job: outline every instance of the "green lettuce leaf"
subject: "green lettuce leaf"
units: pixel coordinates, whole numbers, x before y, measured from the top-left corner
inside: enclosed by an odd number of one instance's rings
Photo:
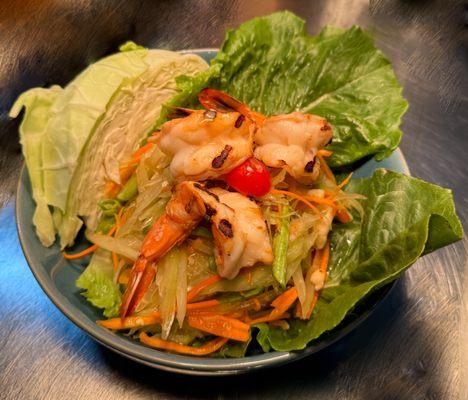
[[[328,146],[334,153],[330,160],[331,166],[338,167],[351,164],[367,156],[374,156],[380,160],[392,152],[399,144],[402,134],[399,128],[400,120],[407,108],[407,103],[401,94],[402,90],[396,79],[389,61],[374,45],[370,36],[357,26],[345,31],[335,28],[325,28],[317,37],[310,36],[305,33],[303,20],[284,10],[268,16],[253,19],[243,24],[236,30],[228,32],[220,52],[212,61],[210,69],[191,79],[183,78],[179,80],[181,92],[169,105],[195,105],[196,95],[203,87],[214,87],[225,91],[243,101],[255,110],[269,115],[287,113],[297,110],[322,116],[328,119],[334,129],[333,145]]]
[[[59,86],[54,86],[49,89],[37,88],[29,90],[21,95],[14,104],[9,114],[11,118],[16,118],[24,107],[25,111],[24,116],[19,128],[20,137],[20,141],[31,183],[33,198],[36,204],[36,208],[33,217],[33,222],[38,237],[44,246],[50,246],[55,240],[55,230],[52,215],[47,203],[44,190],[44,184],[42,170],[43,159],[42,158],[42,144],[46,129],[48,123],[52,114],[51,108],[57,97],[61,94],[62,90]]]
[[[401,174],[380,169],[370,178],[351,181],[347,191],[364,194],[367,198],[364,203],[365,212],[362,220],[356,215],[354,221],[345,225],[335,224],[331,236],[331,255],[328,281],[309,321],[292,320],[290,329],[286,331],[260,324],[257,339],[265,351],[271,348],[278,350],[294,350],[303,349],[311,340],[336,327],[355,306],[372,291],[396,279],[421,256],[461,239],[463,232],[462,226],[456,214],[451,191]]]
[[[76,281],[76,287],[86,290],[81,294],[86,297],[88,301],[96,307],[103,309],[103,315],[109,318],[117,316],[121,302],[121,293],[117,284],[113,282],[113,276],[114,272],[110,252],[103,250],[98,250],[93,256],[89,265]]]

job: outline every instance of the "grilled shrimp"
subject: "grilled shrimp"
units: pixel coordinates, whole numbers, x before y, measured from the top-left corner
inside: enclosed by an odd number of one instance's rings
[[[273,258],[272,251],[266,227],[259,208],[256,203],[238,193],[232,193],[219,188],[209,189],[197,182],[184,181],[177,186],[173,196],[167,205],[165,212],[153,225],[144,240],[140,250],[140,254],[133,267],[120,310],[121,317],[125,317],[133,312],[150,286],[156,274],[156,266],[159,260],[172,248],[185,240],[204,217],[210,220],[215,243],[215,259],[219,275],[226,278],[234,278],[241,268],[253,265],[258,262],[270,264]]]
[[[255,128],[254,124],[238,112],[219,113],[214,110],[185,110],[190,114],[184,118],[177,118],[167,122],[162,126],[160,134],[157,140],[160,148],[163,152],[173,157],[170,166],[171,173],[176,182],[187,180],[202,180],[219,177],[241,164],[248,158],[252,156],[253,148],[253,135]]]
[[[229,110],[234,110],[239,112],[255,124],[254,142],[255,146],[254,156],[269,167],[285,169],[293,178],[302,183],[309,184],[316,180],[319,174],[320,166],[316,157],[317,151],[327,145],[332,140],[332,128],[324,118],[318,116],[296,112],[270,117],[266,117],[249,109],[245,104],[225,93],[212,89],[204,89],[199,96],[200,101],[205,107],[213,109],[219,112],[225,112]]]
[[[216,262],[218,269],[220,275],[230,279],[235,277],[241,268],[254,265],[255,263],[260,262],[267,264],[271,264],[273,260],[273,254],[265,222],[260,209],[254,201],[236,192],[230,192],[215,187],[211,192],[219,198],[218,207],[222,209],[234,210],[233,218],[230,222],[232,229],[232,237],[229,237],[229,228],[226,232],[223,220],[218,217],[219,222],[212,225],[212,229],[215,240],[215,248]],[[212,221],[215,222],[215,216]]]
[[[316,158],[317,151],[327,145],[332,138],[332,129],[325,119],[318,116],[296,112],[290,114],[274,116],[266,119],[256,133],[255,138],[256,147],[253,155],[270,167],[283,168],[300,183],[309,184],[316,180],[319,174],[320,168],[319,162]]]

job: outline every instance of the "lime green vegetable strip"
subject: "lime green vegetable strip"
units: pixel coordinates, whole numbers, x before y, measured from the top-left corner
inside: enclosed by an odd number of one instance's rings
[[[115,216],[119,211],[122,206],[120,202],[116,199],[104,199],[106,200],[101,200],[98,204],[98,205],[101,210],[101,211],[104,216]]]
[[[134,172],[128,181],[127,181],[117,196],[117,200],[118,200],[122,202],[126,202],[134,198],[138,193],[137,177],[135,173]]]
[[[96,232],[100,232],[106,234],[112,229],[115,224],[116,220],[115,221],[115,216],[109,216],[103,215],[100,220],[97,226]]]
[[[289,236],[290,219],[289,216],[291,211],[289,206],[281,206],[281,222],[278,230],[274,237],[273,244],[274,259],[273,264],[273,274],[276,280],[280,283],[282,287],[286,286],[287,255]]]

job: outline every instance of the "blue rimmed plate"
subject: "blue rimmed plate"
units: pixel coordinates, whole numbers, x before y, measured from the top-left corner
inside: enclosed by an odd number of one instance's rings
[[[20,242],[30,268],[41,287],[54,304],[75,324],[100,343],[126,357],[153,367],[174,372],[196,375],[229,375],[243,373],[261,368],[275,366],[296,360],[317,352],[333,343],[347,334],[368,316],[390,291],[392,283],[378,290],[362,303],[354,313],[335,329],[309,345],[305,350],[294,352],[274,352],[234,359],[200,358],[172,354],[149,348],[138,342],[120,334],[109,331],[95,324],[96,320],[102,318],[101,313],[87,302],[74,284],[84,267],[77,263],[71,264],[61,256],[59,245],[55,244],[49,248],[43,247],[36,236],[32,222],[33,213],[35,206],[31,193],[31,188],[26,168],[22,169],[19,180],[16,199],[16,219]],[[385,168],[410,175],[409,170],[403,155],[398,148],[391,156],[380,162],[369,160],[352,175],[357,178],[371,176],[375,168]],[[217,49],[199,49],[182,51],[186,53],[196,53],[209,62],[216,54]]]

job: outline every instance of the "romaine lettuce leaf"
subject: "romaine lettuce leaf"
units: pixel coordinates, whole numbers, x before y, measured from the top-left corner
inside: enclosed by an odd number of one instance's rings
[[[113,277],[114,271],[110,252],[103,250],[97,250],[93,256],[89,265],[76,281],[76,287],[86,290],[81,294],[86,297],[88,301],[96,307],[103,309],[103,315],[109,318],[117,316],[121,302],[121,293],[118,284],[113,282]]]
[[[42,144],[47,125],[51,116],[51,108],[55,100],[63,90],[58,86],[54,86],[49,89],[37,88],[29,90],[21,95],[14,104],[9,114],[11,118],[16,118],[24,107],[25,111],[24,116],[19,128],[20,138],[20,142],[28,171],[32,189],[32,193],[36,206],[33,217],[33,222],[38,237],[44,246],[50,246],[55,240],[55,230],[52,215],[47,203],[44,190],[44,184],[42,170]]]
[[[181,74],[191,76],[207,68],[206,61],[195,55],[185,55],[163,50],[149,50],[144,60],[146,67],[145,72],[130,82],[121,86],[114,96],[101,120],[97,124],[92,135],[86,143],[80,157],[69,188],[66,210],[60,230],[61,247],[72,244],[77,231],[82,224],[78,215],[85,217],[87,228],[94,231],[97,227],[99,213],[98,202],[103,198],[106,182],[111,181],[120,183],[119,169],[121,162],[130,159],[133,152],[139,145],[140,141],[147,136],[160,112],[162,104],[176,94],[175,77]]]
[[[407,103],[401,94],[402,90],[396,79],[389,61],[374,45],[369,35],[356,26],[348,30],[325,28],[319,36],[311,37],[304,32],[304,21],[286,10],[264,17],[256,18],[243,24],[236,30],[228,32],[220,52],[212,61],[210,69],[191,79],[179,79],[181,92],[170,104],[193,106],[198,92],[204,87],[213,87],[223,90],[247,103],[253,109],[269,115],[287,113],[297,110],[322,116],[328,119],[334,129],[333,143],[329,147],[334,153],[330,160],[331,166],[336,167],[351,164],[365,157],[374,155],[380,161],[398,146],[402,133],[399,129],[400,119],[407,108]]]
[[[365,213],[361,221],[356,214],[354,221],[345,225],[335,224],[331,236],[331,255],[328,282],[315,308],[312,318],[308,321],[292,320],[290,329],[286,331],[262,324],[257,339],[265,351],[271,348],[278,350],[295,350],[302,349],[311,341],[337,326],[356,305],[361,300],[374,290],[390,282],[399,276],[421,256],[460,239],[464,232],[456,214],[451,191],[401,174],[380,169],[370,178],[351,181],[348,191],[364,194],[367,198],[364,203]]]

